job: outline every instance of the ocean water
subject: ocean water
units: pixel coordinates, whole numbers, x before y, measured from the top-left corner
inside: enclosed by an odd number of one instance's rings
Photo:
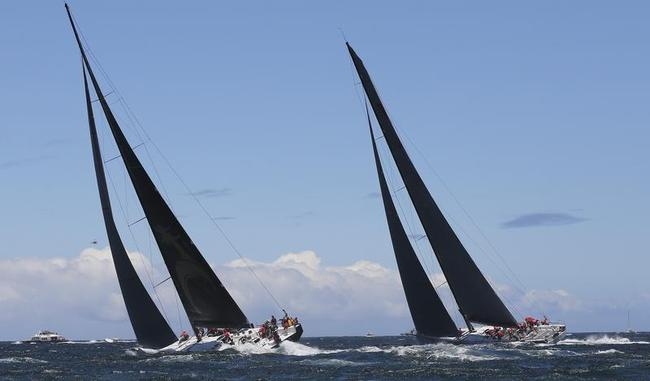
[[[52,344],[0,343],[0,380],[47,380],[88,379],[107,380],[184,379],[264,380],[271,379],[383,380],[388,379],[455,380],[475,379],[536,380],[650,380],[650,333],[625,334],[619,333],[593,333],[589,334],[569,334],[556,345],[539,345],[504,343],[463,345],[444,343],[420,344],[414,337],[398,336],[376,337],[339,337],[303,338],[300,343],[285,342],[276,350],[262,350],[253,346],[199,354],[141,355],[131,350],[134,343],[96,341]]]

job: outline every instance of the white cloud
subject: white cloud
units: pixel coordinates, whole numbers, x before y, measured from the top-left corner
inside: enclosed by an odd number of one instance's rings
[[[283,255],[273,262],[265,263],[246,261],[256,274],[270,290],[288,312],[298,314],[303,320],[316,322],[321,332],[332,334],[353,333],[360,334],[382,322],[390,321],[395,318],[404,318],[402,322],[394,321],[393,325],[399,323],[395,330],[407,328],[411,324],[400,283],[396,272],[371,261],[358,261],[348,266],[322,266],[320,258],[311,250],[298,253],[291,253]],[[278,311],[271,299],[245,266],[244,261],[237,259],[216,270],[233,295],[252,320],[266,319],[271,312]]]
[[[88,322],[95,322],[95,328],[90,324],[87,330],[94,330],[103,324],[97,322],[124,322],[128,319],[118,286],[109,249],[99,250],[90,248],[82,251],[77,257],[67,258],[27,258],[0,260],[0,297],[0,325],[14,330],[10,332],[2,330],[2,337],[20,338],[42,328],[48,328],[51,324],[74,327],[76,323],[82,322],[81,326],[88,326]],[[133,252],[130,257],[136,268],[143,268],[147,258]],[[20,332],[21,337],[15,337],[14,332]]]
[[[300,317],[309,336],[364,334],[369,331],[380,334],[394,334],[410,330],[412,324],[397,271],[368,260],[360,260],[345,266],[327,266],[320,257],[311,251],[284,254],[272,262],[259,262],[239,259],[214,267],[216,273],[252,322],[259,322],[281,312],[250,270],[264,283],[287,311]],[[0,330],[0,339],[17,339],[28,336],[38,329],[47,328],[60,330],[72,337],[87,338],[114,337],[133,337],[121,296],[109,250],[84,249],[77,257],[63,258],[40,258],[0,260],[0,299],[0,324],[13,330]],[[565,290],[533,290],[517,298],[509,287],[496,283],[497,291],[525,313],[548,313],[552,318],[580,310],[584,312],[583,303]],[[182,328],[178,316],[184,316],[179,306],[171,282],[169,281],[156,289],[174,330]],[[164,271],[152,268],[146,257],[137,253],[130,253],[131,259],[140,274],[145,275],[144,268],[157,273],[154,282],[164,279]],[[453,316],[461,323],[447,285],[443,284],[438,290]],[[431,278],[436,286],[444,283],[443,274],[433,274]],[[151,290],[149,276],[142,276],[143,282]]]
[[[563,312],[580,310],[582,307],[582,303],[574,296],[565,290],[561,289],[557,289],[555,290],[531,290],[525,294],[522,301],[525,306],[541,308],[544,311],[559,311]]]

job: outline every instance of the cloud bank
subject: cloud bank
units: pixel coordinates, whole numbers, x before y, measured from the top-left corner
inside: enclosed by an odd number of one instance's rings
[[[312,251],[284,254],[271,262],[260,262],[238,259],[213,268],[251,321],[258,323],[282,312],[255,277],[260,278],[278,301],[290,314],[297,315],[305,325],[307,336],[334,335],[362,335],[369,331],[378,334],[396,334],[410,330],[412,324],[397,271],[368,260],[360,260],[344,266],[328,266]],[[109,249],[88,248],[73,258],[33,258],[0,260],[0,272],[4,275],[0,280],[0,340],[14,340],[27,337],[39,329],[53,329],[74,338],[133,337],[117,281]],[[528,310],[530,306],[540,306],[552,317],[581,308],[581,303],[564,290],[534,290],[515,300],[508,286],[496,285],[498,293]],[[184,319],[171,283],[167,281],[157,289],[155,300],[160,300],[171,326],[176,330],[187,328]],[[129,254],[145,285],[149,286],[167,277],[161,268],[152,267],[146,257],[138,253]],[[437,289],[454,316],[456,309],[447,286],[443,285]],[[444,284],[444,275],[432,274],[432,282],[436,285]],[[150,277],[145,273],[145,269],[159,275]],[[459,325],[462,319],[455,316]]]

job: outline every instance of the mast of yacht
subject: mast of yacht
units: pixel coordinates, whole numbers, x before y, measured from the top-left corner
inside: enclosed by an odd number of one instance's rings
[[[394,204],[383,172],[370,117],[369,111],[366,104],[366,112],[374,156],[384,208],[391,238],[394,253],[411,316],[418,334],[430,337],[450,337],[457,336],[458,329],[445,307],[423,268],[410,242],[402,224]]]
[[[133,186],[177,292],[194,331],[198,335],[200,328],[241,328],[250,326],[248,320],[240,308],[220,281],[167,204],[130,146],[105,98],[88,60],[72,17],[66,4],[71,24],[88,74]]]
[[[151,348],[161,348],[175,342],[177,338],[146,290],[132,264],[125,249],[114,221],[113,217],[100,148],[98,140],[91,100],[85,69],[83,73],[84,79],[84,89],[95,172],[105,226],[111,250],[111,254],[128,315],[137,340],[140,345]],[[66,10],[70,13],[66,3]]]
[[[403,146],[363,63],[351,46],[346,42],[347,48],[375,116],[421,223],[463,317],[469,329],[473,331],[472,322],[508,327],[517,327],[517,322],[478,268],[458,238],[435,202]]]

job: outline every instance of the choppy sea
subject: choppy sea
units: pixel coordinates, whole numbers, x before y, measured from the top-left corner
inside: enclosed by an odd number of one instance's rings
[[[53,344],[30,344],[18,342],[0,342],[0,380],[44,380],[91,379],[106,380],[183,379],[261,380],[272,379],[326,379],[345,380],[352,379],[375,380],[398,379],[447,380],[503,379],[510,380],[650,380],[650,333],[625,334],[621,333],[568,334],[556,345],[509,344],[505,343],[462,345],[445,343],[423,344],[408,336],[303,338],[300,343],[285,342],[276,350],[261,350],[253,346],[210,353],[165,355],[141,355],[132,350],[133,342],[107,342],[103,340]]]

